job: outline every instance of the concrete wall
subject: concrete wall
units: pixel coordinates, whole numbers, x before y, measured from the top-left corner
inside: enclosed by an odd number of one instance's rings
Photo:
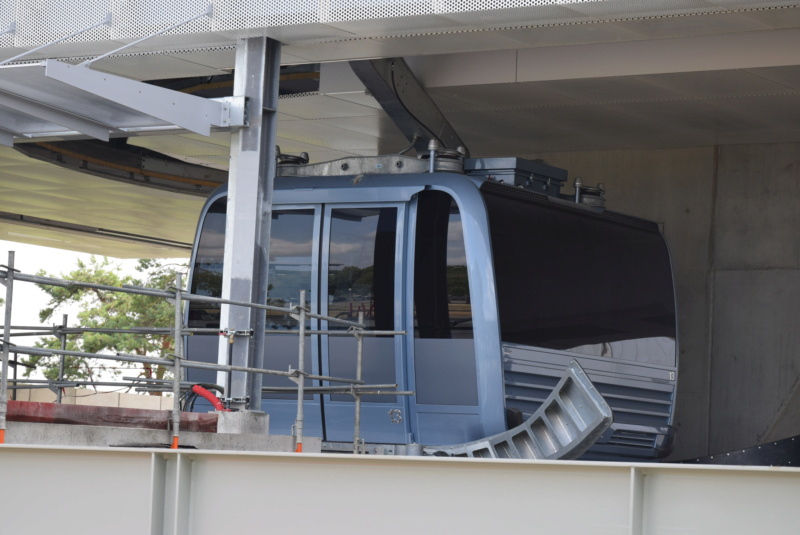
[[[789,143],[680,149],[539,154],[547,163],[569,169],[571,179],[579,175],[585,184],[606,183],[608,208],[662,222],[671,250],[676,277],[680,340],[680,367],[676,419],[677,435],[674,459],[718,453],[800,433],[800,144]]]

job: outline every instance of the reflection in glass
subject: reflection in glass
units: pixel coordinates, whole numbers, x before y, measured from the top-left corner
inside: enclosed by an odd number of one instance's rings
[[[307,289],[307,307],[312,302],[311,287],[314,209],[300,210],[277,210],[273,212],[270,249],[268,305],[283,306],[298,302],[300,289]],[[193,271],[191,293],[221,298],[227,200],[224,196],[212,205],[203,221]],[[190,302],[189,327],[219,328],[220,318],[220,306],[214,304]],[[267,329],[297,329],[297,322],[279,313],[269,312],[267,316]]]
[[[450,196],[442,192],[428,191],[420,194],[418,199],[415,262],[415,333],[418,338],[473,338],[472,319],[464,240],[460,215],[457,205]]]
[[[213,297],[221,297],[225,234],[227,198],[222,197],[211,205],[203,221],[197,248],[192,274],[191,293]],[[201,303],[192,301],[189,305],[189,327],[208,328],[218,328],[220,319],[220,306],[206,303]]]
[[[397,209],[392,207],[382,208],[364,208],[336,209],[331,211],[328,286],[328,315],[356,322],[359,312],[364,312],[365,321],[369,328],[380,330],[390,330],[394,328],[394,302],[395,252]],[[332,323],[329,328],[347,328]]]
[[[604,214],[553,203],[536,195],[497,185],[484,185],[482,190],[488,211],[497,289],[502,339],[507,342],[670,366],[675,362],[676,324],[671,266],[665,242],[654,224],[608,213]]]
[[[293,303],[298,303],[301,290],[306,289],[306,306],[310,307],[312,297],[311,292],[314,210],[285,210],[273,212],[270,246],[268,305],[286,307]],[[277,312],[268,311],[266,329],[298,329],[297,321]]]

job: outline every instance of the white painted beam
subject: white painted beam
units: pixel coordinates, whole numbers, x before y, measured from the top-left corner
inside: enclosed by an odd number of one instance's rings
[[[81,534],[213,534],[229,532],[233,527],[237,533],[293,533],[320,530],[386,534],[508,532],[638,534],[673,533],[796,534],[795,504],[800,496],[800,468],[615,463],[269,453],[44,447],[0,445],[0,478],[9,484],[0,485],[4,533],[50,533],[80,522]],[[54,474],[69,487],[51,484]],[[39,504],[47,504],[48,514],[39,514]],[[91,506],[90,516],[75,513]]]
[[[76,66],[48,59],[44,64],[46,76],[91,94],[125,106],[138,112],[202,135],[210,136],[211,126],[230,126],[229,106],[221,102],[199,97],[93,70],[87,67]]]

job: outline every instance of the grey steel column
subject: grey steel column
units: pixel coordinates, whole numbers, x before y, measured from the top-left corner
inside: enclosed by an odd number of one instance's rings
[[[260,37],[240,40],[237,44],[234,96],[246,96],[248,103],[248,126],[233,134],[231,142],[231,162],[229,180],[222,296],[227,299],[265,304],[268,284],[267,278],[272,207],[272,194],[275,169],[275,151],[277,116],[276,112],[280,63],[280,42]],[[223,364],[260,367],[263,360],[265,313],[242,307],[222,305],[221,328],[238,331],[231,345],[225,337],[220,337],[219,362]],[[232,371],[229,378],[225,372],[218,375],[218,382],[226,386],[226,393],[233,409],[260,408],[261,391],[261,375],[255,373],[250,379],[246,373]],[[253,337],[242,334],[252,329]],[[248,393],[252,402],[246,404]]]

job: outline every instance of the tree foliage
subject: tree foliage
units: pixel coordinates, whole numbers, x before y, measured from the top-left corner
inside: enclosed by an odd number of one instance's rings
[[[67,306],[78,307],[77,320],[69,322],[85,328],[126,329],[133,327],[172,327],[174,320],[174,305],[162,298],[72,286],[66,287],[37,285],[51,297],[47,307],[39,312],[42,323],[52,322],[55,314]],[[139,260],[136,270],[140,275],[123,274],[120,266],[112,264],[107,258],[99,259],[92,257],[87,263],[78,260],[76,269],[68,273],[54,276],[40,270],[39,275],[111,286],[133,285],[164,289],[174,287],[176,272],[186,267],[171,265],[148,259]],[[99,333],[68,336],[67,350],[95,353],[120,353],[170,358],[174,348],[172,335],[152,335]],[[166,378],[168,369],[163,366],[119,363],[115,361],[89,359],[78,357],[65,357],[64,379],[94,380],[101,371],[119,374],[119,367],[139,369],[138,376],[160,379]],[[26,363],[35,365],[49,379],[58,379],[59,357],[30,356]],[[52,349],[61,349],[61,341],[56,337],[45,337],[37,346]]]

